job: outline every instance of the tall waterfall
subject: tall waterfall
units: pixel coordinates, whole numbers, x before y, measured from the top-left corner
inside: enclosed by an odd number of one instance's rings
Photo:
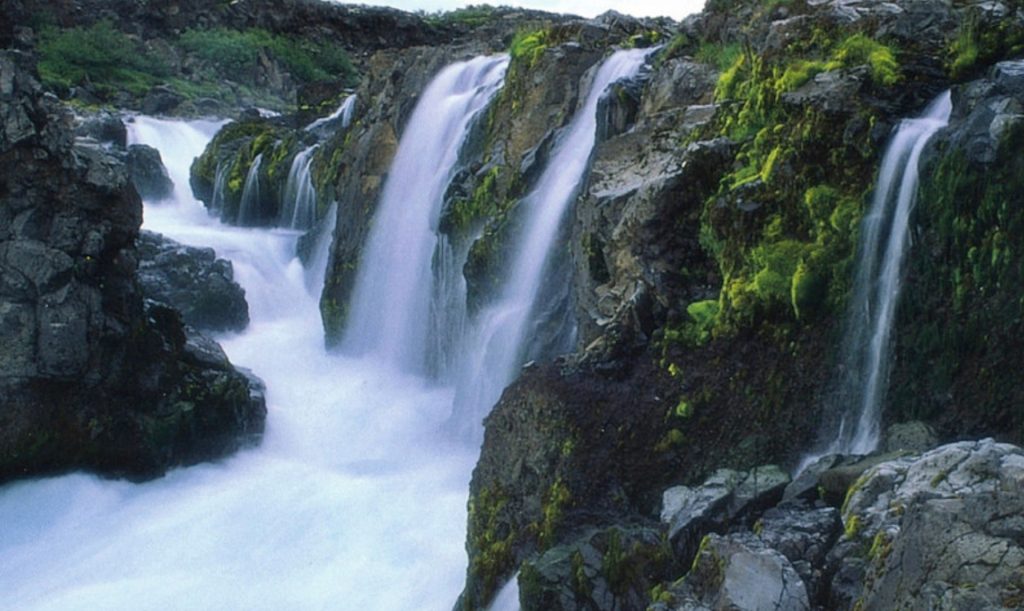
[[[434,283],[431,262],[438,244],[438,228],[445,191],[455,171],[461,148],[475,118],[500,88],[508,62],[508,56],[477,57],[448,66],[433,79],[421,96],[403,134],[386,182],[362,259],[351,303],[351,313],[343,343],[344,351],[354,354],[372,353],[406,372],[426,372],[430,330],[430,306]]]
[[[515,376],[522,362],[524,341],[534,317],[533,312],[555,239],[559,232],[566,212],[575,200],[589,164],[596,137],[598,103],[609,87],[617,81],[636,76],[652,49],[619,50],[605,60],[598,70],[585,101],[580,107],[560,140],[536,186],[521,203],[526,212],[522,231],[508,270],[508,277],[497,300],[483,310],[473,324],[463,353],[468,361],[462,365],[457,384],[453,423],[471,437],[479,435],[480,421],[497,400],[501,392]]]
[[[861,224],[858,268],[846,319],[841,361],[843,372],[835,398],[836,408],[842,410],[838,428],[826,453],[863,454],[876,450],[880,441],[881,406],[887,389],[892,329],[900,291],[903,260],[910,241],[909,222],[918,189],[920,156],[929,139],[948,122],[951,111],[951,96],[947,90],[929,105],[922,117],[901,122],[884,155],[871,207]]]
[[[319,144],[315,144],[299,152],[294,158],[288,174],[283,192],[280,210],[279,226],[303,230],[308,229],[312,226],[316,219],[317,194],[312,182],[310,167]]]

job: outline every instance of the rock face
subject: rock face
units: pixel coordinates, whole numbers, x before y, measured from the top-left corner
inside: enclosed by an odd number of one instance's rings
[[[159,151],[149,146],[136,144],[127,147],[126,158],[127,169],[132,183],[143,200],[157,201],[169,198],[173,194],[174,186],[163,164]]]
[[[142,230],[137,245],[139,262],[138,279],[141,291],[149,299],[163,303],[179,311],[185,323],[201,331],[240,331],[249,324],[248,304],[245,300],[245,291],[233,280],[233,268],[231,262],[216,257],[213,249],[187,247],[156,233]]]
[[[989,439],[979,442],[964,442],[943,446],[916,458],[884,463],[868,471],[851,490],[843,515],[847,534],[829,556],[832,566],[856,565],[863,572],[837,571],[833,584],[833,603],[839,608],[887,609],[892,608],[1019,608],[1024,599],[1024,452],[1019,447],[996,443]]]
[[[171,466],[215,458],[260,438],[265,412],[261,383],[234,369],[216,346],[182,325],[178,312],[143,299],[135,282],[136,254],[134,246],[141,220],[141,201],[129,182],[123,165],[99,146],[73,143],[69,115],[41,90],[27,56],[7,51],[0,56],[0,327],[0,479],[74,468],[90,468],[110,475],[153,477]]]

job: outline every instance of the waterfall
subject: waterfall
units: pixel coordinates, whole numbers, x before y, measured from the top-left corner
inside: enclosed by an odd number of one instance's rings
[[[488,611],[520,611],[520,606],[518,580],[519,575],[517,572],[499,591],[489,608]]]
[[[229,226],[209,214],[188,188],[188,169],[220,124],[138,118],[129,127],[131,141],[158,148],[176,187],[173,200],[144,203],[144,226],[190,245],[211,247],[233,262],[235,277],[245,289],[252,320],[246,331],[217,337],[234,364],[251,369],[267,383],[267,430],[261,445],[214,462],[173,470],[161,479],[139,484],[82,474],[24,480],[0,486],[0,589],[3,609],[241,609],[261,611],[288,609],[330,609],[450,611],[463,586],[467,561],[464,546],[469,479],[476,457],[475,449],[453,445],[435,435],[449,417],[452,393],[374,362],[325,352],[318,308],[319,289],[307,291],[307,274],[322,275],[327,249],[314,247],[306,270],[294,253],[300,231]],[[329,236],[331,214],[320,225]]]
[[[466,339],[466,347],[461,351],[466,357],[457,380],[453,423],[465,435],[475,439],[480,433],[480,421],[497,400],[501,392],[514,378],[522,364],[524,339],[529,335],[536,302],[553,246],[567,211],[575,200],[589,164],[596,137],[598,103],[609,87],[617,81],[636,76],[652,49],[618,50],[603,62],[596,74],[587,97],[564,132],[536,186],[520,203],[525,213],[522,232],[515,246],[507,278],[497,299],[478,314]]]
[[[329,262],[330,251],[337,220],[337,203],[332,203],[318,228],[307,267],[306,282],[307,289],[318,299],[324,285],[327,267]]]
[[[402,137],[385,184],[363,255],[352,298],[349,322],[342,344],[345,351],[351,354],[373,353],[404,371],[424,373],[428,368],[427,358],[430,334],[430,305],[434,281],[431,266],[438,243],[438,225],[445,191],[455,171],[461,148],[474,120],[502,85],[508,56],[477,57],[448,66],[432,80],[420,97]]]
[[[218,163],[215,173],[215,177],[210,210],[219,214],[224,210],[225,192],[227,184],[227,179],[230,168],[230,164]]]
[[[284,227],[305,230],[313,226],[316,219],[317,194],[312,182],[310,171],[313,155],[320,144],[316,144],[301,151],[294,157],[286,180],[281,203],[281,210],[278,225]]]
[[[314,132],[340,119],[340,126],[345,129],[350,125],[354,112],[356,100],[356,95],[347,96],[339,108],[330,115],[316,120],[305,127],[305,131]]]
[[[237,223],[244,226],[256,224],[259,219],[261,197],[259,175],[262,159],[262,152],[253,159],[244,182],[238,212]]]
[[[903,120],[889,143],[883,158],[871,206],[861,225],[858,266],[845,323],[841,360],[841,376],[833,402],[841,413],[836,431],[825,453],[864,454],[874,451],[880,443],[881,409],[888,383],[891,336],[901,285],[901,270],[910,239],[910,217],[918,190],[920,156],[930,137],[947,124],[951,111],[951,97],[948,90],[931,103],[920,118]]]

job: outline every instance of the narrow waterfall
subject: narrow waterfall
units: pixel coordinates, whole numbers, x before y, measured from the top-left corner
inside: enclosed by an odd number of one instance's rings
[[[259,174],[262,161],[262,152],[253,159],[244,182],[239,207],[237,219],[238,224],[244,226],[255,224],[258,219],[260,202],[261,200]]]
[[[279,226],[295,229],[305,230],[312,227],[316,219],[317,194],[312,182],[310,168],[314,155],[320,144],[316,144],[299,152],[293,159],[284,187],[280,209]]]
[[[445,191],[455,171],[460,151],[474,120],[502,85],[508,56],[477,57],[448,66],[433,79],[421,96],[403,134],[388,176],[366,245],[352,298],[348,327],[342,344],[345,351],[352,354],[372,353],[404,371],[420,373],[428,369],[427,357],[430,332],[430,304],[434,282],[431,264],[438,242],[438,226]]]
[[[931,103],[920,118],[902,121],[888,146],[883,159],[871,207],[861,224],[858,267],[845,324],[841,361],[842,375],[834,398],[835,410],[842,410],[837,429],[826,453],[865,454],[875,450],[880,442],[881,409],[887,388],[891,347],[891,333],[900,291],[903,260],[910,242],[909,222],[918,189],[920,156],[929,139],[948,122],[951,111],[951,97],[948,90]]]
[[[453,423],[465,435],[475,438],[480,434],[480,421],[497,400],[501,392],[515,376],[522,363],[524,341],[532,323],[536,297],[544,278],[551,251],[567,211],[575,200],[589,164],[596,137],[598,103],[609,87],[617,81],[636,76],[652,49],[619,50],[605,60],[596,73],[588,95],[562,136],[535,188],[520,202],[525,211],[522,231],[508,270],[508,277],[497,300],[480,313],[467,337],[467,345],[462,351],[467,361],[462,364],[456,387]]]
[[[332,114],[314,121],[305,127],[305,131],[315,132],[335,122],[340,120],[340,127],[346,128],[350,125],[354,113],[357,96],[353,94],[347,97],[339,107]]]

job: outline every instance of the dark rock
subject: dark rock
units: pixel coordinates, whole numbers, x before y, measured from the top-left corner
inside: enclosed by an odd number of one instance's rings
[[[803,581],[812,603],[821,604],[828,591],[829,584],[824,570],[826,557],[842,532],[842,523],[838,510],[832,507],[814,508],[789,506],[769,509],[762,515],[755,528],[758,536],[767,546],[783,554],[790,562]]]
[[[536,558],[524,562],[519,572],[520,607],[525,610],[564,610],[589,609],[607,611],[645,608],[649,602],[649,591],[655,584],[671,576],[675,566],[669,549],[659,529],[637,526],[592,531],[571,543],[554,547]]]
[[[28,56],[0,51],[0,220],[0,256],[0,382],[0,480],[82,468],[137,479],[157,476],[172,466],[217,458],[260,438],[266,409],[260,385],[238,372],[205,340],[190,338],[177,312],[160,304],[145,302],[137,287],[135,242],[141,222],[141,202],[122,163],[102,146],[86,139],[74,144],[71,115],[41,91]]]
[[[249,315],[244,290],[233,280],[233,268],[230,261],[217,258],[213,249],[186,247],[154,232],[141,231],[137,245],[139,260],[138,279],[143,294],[148,298],[170,305],[180,312],[185,323],[203,331],[240,331],[248,325]]]
[[[76,128],[75,132],[77,136],[90,137],[101,143],[110,144],[122,148],[127,146],[127,130],[120,116],[107,112],[101,112],[96,114],[76,117]]]
[[[862,457],[850,457],[844,460],[838,465],[823,471],[818,477],[818,485],[821,491],[823,500],[834,506],[841,506],[851,486],[869,469],[874,466],[906,454],[905,452],[893,452],[884,454],[875,454]]]
[[[162,161],[159,151],[149,146],[136,144],[128,147],[126,161],[130,179],[143,200],[156,201],[169,198],[173,194],[174,186]]]
[[[932,449],[939,444],[938,436],[932,427],[926,423],[919,421],[912,421],[892,425],[887,429],[883,446],[886,453],[900,452],[917,453],[922,453]]]
[[[144,114],[151,115],[167,114],[173,112],[184,100],[183,96],[169,87],[163,86],[156,86],[151,89],[143,99],[141,109]]]

